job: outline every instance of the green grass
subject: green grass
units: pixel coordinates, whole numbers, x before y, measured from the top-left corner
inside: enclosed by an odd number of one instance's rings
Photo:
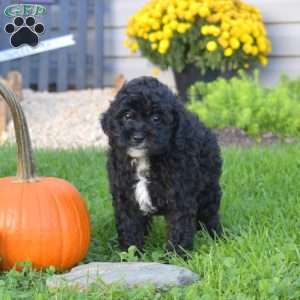
[[[221,214],[226,233],[224,239],[213,241],[205,234],[197,234],[194,251],[190,253],[190,258],[185,261],[175,255],[167,256],[162,252],[165,230],[162,218],[155,222],[153,230],[147,242],[146,251],[142,258],[138,258],[132,253],[120,253],[117,246],[116,235],[105,167],[105,155],[93,149],[69,152],[65,151],[40,151],[35,154],[39,174],[65,178],[77,186],[86,199],[91,213],[93,231],[91,247],[85,262],[94,260],[103,261],[139,260],[168,262],[187,267],[200,275],[201,279],[197,284],[183,288],[173,288],[166,292],[156,291],[150,286],[142,288],[126,289],[117,286],[105,287],[100,283],[94,284],[86,293],[64,288],[57,290],[46,289],[45,280],[53,271],[38,273],[25,268],[23,272],[11,271],[7,273],[0,273],[0,299],[152,299],[206,299],[242,300],[251,299],[300,299],[300,223],[299,219],[300,205],[300,182],[299,178],[300,164],[300,149],[298,145],[265,147],[247,149],[227,148],[223,150],[224,168],[222,179],[223,197]],[[0,177],[15,174],[15,148],[4,147],[0,149]]]

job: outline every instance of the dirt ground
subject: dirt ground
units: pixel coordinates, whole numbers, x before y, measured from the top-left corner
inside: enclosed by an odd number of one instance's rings
[[[298,142],[295,138],[283,138],[276,135],[271,132],[267,132],[256,138],[248,136],[243,130],[235,128],[227,128],[223,129],[215,129],[214,131],[216,134],[220,145],[231,145],[248,146],[257,144],[262,145],[268,145],[282,143],[289,144]]]
[[[114,96],[113,89],[96,89],[92,90],[72,91],[58,93],[38,92],[34,92],[30,90],[24,90],[24,99],[21,103],[23,109],[29,126],[32,143],[35,148],[74,148],[88,146],[95,146],[106,147],[107,143],[106,137],[102,131],[100,125],[99,120],[101,113],[107,109]],[[13,123],[11,122],[6,133],[2,137],[2,141],[15,142]]]

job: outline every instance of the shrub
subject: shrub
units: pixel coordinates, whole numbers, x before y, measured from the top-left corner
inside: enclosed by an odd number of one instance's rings
[[[235,77],[227,81],[223,79],[219,79],[214,82],[206,84],[198,82],[190,88],[190,98],[191,102],[188,105],[188,109],[194,112],[211,128],[219,128],[234,127],[243,129],[249,134],[254,136],[266,132],[271,132],[285,136],[300,136],[300,80],[289,80],[285,77],[282,77],[280,83],[275,87],[270,89],[262,87],[259,81],[259,75],[256,71],[253,77],[249,77],[241,72],[239,77]]]
[[[171,67],[178,72],[182,71],[186,65],[195,64],[204,74],[207,69],[227,71],[254,66],[258,62],[265,66],[268,61],[267,57],[271,50],[271,46],[261,14],[258,9],[241,1],[229,0],[152,0],[147,3],[129,19],[127,30],[127,39],[125,45],[134,52],[138,50],[153,63],[163,68]]]

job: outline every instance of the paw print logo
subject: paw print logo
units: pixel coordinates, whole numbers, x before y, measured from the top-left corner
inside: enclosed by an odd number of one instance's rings
[[[36,21],[34,17],[30,16],[25,19],[21,17],[16,17],[13,22],[14,23],[8,23],[5,27],[5,31],[9,34],[11,34],[10,41],[12,46],[14,47],[18,47],[22,45],[26,44],[33,47],[38,45],[39,39],[39,34],[42,34],[44,31],[44,25],[41,23],[37,23],[36,25]]]

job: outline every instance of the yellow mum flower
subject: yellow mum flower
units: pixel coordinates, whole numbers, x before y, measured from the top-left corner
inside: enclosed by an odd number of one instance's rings
[[[167,15],[165,15],[162,19],[162,23],[165,24],[169,23],[170,19],[171,18]]]
[[[244,33],[241,37],[241,41],[244,43],[252,44],[253,43],[253,39],[250,35],[246,33],[245,35]]]
[[[143,37],[144,33],[144,30],[143,29],[139,29],[137,33],[137,36],[142,37]]]
[[[251,32],[251,26],[244,24],[245,25],[241,26],[241,30],[244,32],[249,33]]]
[[[159,47],[158,50],[158,51],[160,54],[164,54],[168,51],[164,48]]]
[[[186,11],[184,15],[185,19],[188,21],[189,21],[193,20],[194,16],[191,11]]]
[[[230,29],[230,25],[227,23],[222,22],[221,26],[221,30],[226,31]]]
[[[196,2],[192,2],[192,3],[189,8],[190,10],[193,14],[194,15],[196,15],[202,8],[201,4]]]
[[[249,43],[245,44],[244,43],[243,50],[246,54],[250,54],[252,52],[252,48],[251,44],[247,44]]]
[[[211,15],[207,17],[208,22],[215,23],[219,22],[221,18],[221,15],[217,13],[218,14]]]
[[[177,27],[177,31],[180,33],[185,33],[190,27],[190,25],[186,23],[179,23]]]
[[[218,46],[216,42],[215,41],[211,41],[207,43],[206,47],[209,52],[212,52],[216,50]]]
[[[158,48],[158,44],[156,43],[152,43],[151,45],[151,49],[154,50],[156,50]]]
[[[194,38],[200,40],[207,36],[211,37],[209,41],[206,41],[206,51],[213,52],[220,48],[223,52],[223,58],[237,55],[236,49],[242,48],[242,51],[249,56],[256,56],[262,64],[267,64],[267,54],[272,50],[271,45],[266,33],[266,29],[259,11],[251,5],[244,4],[244,0],[147,0],[147,3],[128,20],[127,33],[128,41],[124,44],[135,53],[139,47],[136,41],[143,38],[148,45],[147,49],[142,49],[142,55],[147,56],[148,53],[143,53],[149,49],[163,54],[168,52],[175,33],[184,34],[191,28],[197,26],[197,22],[200,18],[202,26],[199,29],[199,36]],[[244,66],[247,61],[243,62],[239,61],[236,65]],[[205,67],[209,67],[210,62],[205,62]]]
[[[213,26],[211,29],[211,34],[214,36],[218,36],[221,32],[220,28],[216,26]]]
[[[201,32],[203,35],[207,35],[210,34],[214,36],[218,36],[221,32],[220,28],[216,26],[212,25],[205,25],[201,27]]]
[[[238,49],[240,47],[240,43],[239,40],[235,38],[231,38],[229,44],[230,42],[230,46],[234,49]]]
[[[232,56],[233,52],[232,48],[227,48],[226,50],[225,48],[224,55],[225,56],[227,57]]]
[[[201,27],[200,32],[204,35],[208,35],[209,33],[209,26],[205,25]]]
[[[135,33],[135,31],[133,27],[128,27],[127,30],[127,35],[129,36],[133,36]]]
[[[227,48],[226,50],[225,48],[224,55],[224,56],[229,57],[233,55],[233,49],[231,48]]]
[[[155,20],[156,21],[153,21],[151,25],[152,29],[157,30],[160,28],[160,23],[159,22]]]
[[[184,17],[185,9],[177,8],[176,10],[176,14],[179,18],[183,18]]]
[[[162,54],[166,53],[170,45],[170,44],[169,40],[163,39],[165,40],[162,40],[160,41],[158,51]]]
[[[230,31],[231,36],[235,37],[239,37],[240,33],[239,27],[238,29],[235,25],[235,27],[232,27]]]
[[[252,33],[255,38],[258,38],[260,35],[260,33],[257,27],[257,26],[252,29]]]
[[[264,66],[266,66],[268,63],[268,58],[265,56],[259,56],[259,62]]]
[[[130,49],[132,53],[138,52],[136,51],[140,48],[139,47],[137,42],[133,42],[130,46]]]
[[[234,34],[233,35],[238,38],[240,38],[243,33],[240,28],[237,28],[234,32]]]
[[[150,42],[154,42],[158,39],[157,38],[155,33],[151,33],[149,36],[149,40]]]
[[[198,11],[199,16],[202,17],[206,17],[210,15],[210,11],[208,6],[204,5],[203,6],[202,5]]]
[[[176,13],[171,13],[173,14],[168,14],[168,16],[170,20],[170,21],[178,19],[177,18],[177,17]]]
[[[173,33],[171,29],[167,26],[165,26],[163,30],[163,35],[165,39],[170,39],[172,37]]]
[[[162,12],[159,10],[155,10],[152,12],[152,16],[155,18],[160,19],[162,15]]]
[[[267,43],[265,39],[261,37],[260,36],[257,40],[257,42],[258,48],[260,52],[265,52],[267,49]]]
[[[178,8],[182,10],[184,10],[188,7],[188,3],[185,1],[179,1],[177,5]]]
[[[220,45],[224,48],[227,48],[229,44],[228,40],[227,39],[219,38],[218,41]]]
[[[170,15],[175,14],[176,10],[174,6],[173,5],[169,5],[171,6],[168,6],[167,11],[168,14]]]
[[[222,32],[222,33],[220,37],[223,39],[229,39],[230,35],[231,34],[227,31],[226,31]]]
[[[156,34],[156,39],[158,40],[162,40],[164,35],[163,36],[163,32],[161,31],[157,31]]]
[[[178,22],[174,20],[173,21],[172,20],[170,24],[169,24],[171,28],[171,29],[176,30],[178,26]]]
[[[251,53],[254,57],[255,56],[258,54],[258,49],[255,45],[254,47],[253,45]]]

